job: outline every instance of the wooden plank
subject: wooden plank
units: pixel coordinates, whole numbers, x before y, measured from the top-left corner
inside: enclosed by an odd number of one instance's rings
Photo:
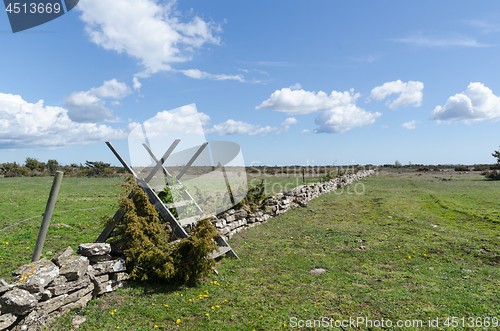
[[[204,142],[190,160],[185,166],[179,173],[176,177],[177,180],[181,180],[180,179],[185,173],[192,164],[201,153],[208,144],[208,142]]]
[[[151,157],[154,161],[156,163],[160,162],[159,161],[158,159],[151,149],[147,143],[143,143],[144,148],[147,150]],[[166,169],[162,164],[162,170],[165,176],[170,179],[171,178],[173,177]]]
[[[218,253],[215,249],[211,254],[210,252],[209,257],[214,259],[227,253],[231,251],[232,251],[231,247],[227,246],[219,247],[219,251]]]
[[[113,217],[111,223],[107,225],[96,240],[95,243],[100,243],[105,242],[113,230],[114,230],[116,222],[117,222],[123,217],[124,213],[123,209],[119,208]],[[132,196],[132,191],[127,197],[129,200]]]
[[[184,226],[191,225],[196,223],[200,220],[200,216],[194,216],[187,218],[177,221],[179,222],[181,226]]]
[[[230,247],[230,246],[223,237],[219,236],[215,238],[215,240],[219,247]],[[239,259],[238,255],[236,254],[232,248],[231,249],[231,250],[227,252],[227,255],[234,258]]]
[[[145,179],[145,180],[148,184],[149,182],[158,171],[161,168],[163,168],[163,164],[168,157],[179,143],[181,139],[176,139],[171,145],[160,160],[158,160],[154,168],[153,169]]]
[[[170,212],[166,207],[158,196],[149,186],[144,180],[138,179],[140,186],[148,196],[150,201],[157,209],[162,217],[168,222],[169,222],[172,229],[176,235],[180,238],[184,238],[189,237],[187,233],[180,224]]]
[[[137,178],[137,176],[132,168],[129,166],[111,143],[112,142],[106,142],[107,145],[118,159],[125,169],[136,178]]]
[[[184,206],[193,204],[193,201],[189,200],[185,200],[183,201],[175,202],[171,204],[166,204],[166,207],[170,209],[171,208],[175,208],[182,207]]]
[[[192,197],[188,191],[183,189],[185,188],[184,187],[180,182],[175,184],[174,183],[174,187],[178,187],[184,190],[184,193],[186,193],[189,199],[191,199],[193,202],[198,211],[198,213],[203,215],[204,213],[203,211]],[[147,145],[143,144],[143,145],[155,162],[158,162],[158,159],[151,149]],[[167,178],[173,178],[167,170],[162,166],[163,171]],[[163,187],[161,188],[157,187],[156,191],[161,191],[165,188]]]

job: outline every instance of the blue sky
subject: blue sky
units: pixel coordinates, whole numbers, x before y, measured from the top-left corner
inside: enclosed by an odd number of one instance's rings
[[[75,9],[55,20],[29,30],[12,34],[6,12],[0,15],[0,162],[23,162],[27,156],[42,160],[55,159],[64,164],[98,160],[118,164],[103,142],[110,140],[128,158],[127,136],[134,127],[166,111],[194,104],[201,117],[206,139],[231,141],[240,144],[246,164],[279,165],[304,164],[376,164],[393,163],[454,164],[494,163],[491,153],[500,146],[500,90],[499,69],[500,3],[492,0],[478,3],[465,1],[415,2],[387,1],[247,1],[181,1],[173,2],[146,0],[81,0]]]

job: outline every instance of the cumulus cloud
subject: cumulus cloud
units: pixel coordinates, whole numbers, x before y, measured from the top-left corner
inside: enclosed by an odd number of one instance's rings
[[[122,82],[118,82],[116,78],[103,83],[103,85],[97,88],[93,88],[89,90],[90,93],[102,98],[109,97],[109,98],[120,99],[130,94],[132,90],[126,84]]]
[[[262,127],[259,125],[255,125],[247,123],[241,121],[237,121],[230,119],[222,123],[215,125],[211,129],[205,130],[205,134],[217,134],[220,136],[239,134],[250,135],[250,136],[259,135],[265,135],[274,132],[278,132],[278,128],[269,126]]]
[[[145,127],[150,131],[161,133],[162,132],[182,132],[188,134],[202,135],[203,133],[202,127],[208,124],[210,120],[210,117],[202,112],[197,112],[195,105],[191,104],[179,108],[174,111],[166,111],[158,112],[155,117],[154,127]]]
[[[297,83],[291,86],[288,87],[292,90],[298,90],[302,88],[301,84],[299,83]]]
[[[302,89],[298,90],[293,90],[289,88],[284,88],[274,92],[269,98],[256,107],[256,109],[263,109],[265,108],[286,113],[290,115],[302,115],[317,112],[322,112],[315,120],[317,127],[314,133],[341,133],[356,127],[373,123],[377,117],[381,116],[379,112],[374,113],[368,112],[363,109],[356,106],[356,100],[360,97],[359,93],[354,94],[354,90],[342,92],[332,91],[330,95],[321,91],[317,92],[306,91]]]
[[[35,103],[28,103],[19,95],[6,94],[0,93],[0,149],[29,148],[50,148],[67,146],[79,144],[85,145],[110,140],[123,139],[133,127],[138,124],[133,123],[124,129],[115,129],[105,125],[98,125],[94,123],[80,123],[72,121],[68,114],[67,110],[61,107],[44,106],[42,99]]]
[[[373,123],[377,117],[381,116],[379,112],[373,113],[368,112],[352,104],[341,107],[336,107],[324,111],[314,120],[318,128],[313,132],[318,133],[343,133],[355,127],[367,125]]]
[[[302,130],[300,134],[303,134],[308,133],[311,131],[307,129],[303,129],[305,130]]]
[[[424,83],[417,81],[410,81],[406,83],[400,80],[385,83],[381,86],[378,86],[372,89],[370,97],[376,100],[382,100],[390,95],[395,94],[399,94],[398,98],[394,100],[389,100],[385,103],[388,107],[395,111],[399,106],[407,107],[405,106],[412,105],[415,107],[421,106],[423,95],[422,91],[424,87]]]
[[[105,106],[105,101],[99,98],[107,98],[120,99],[130,94],[132,90],[124,83],[114,79],[104,82],[102,86],[96,88],[92,88],[88,91],[81,91],[73,92],[68,96],[64,96],[65,101],[64,106],[68,111],[68,115],[72,121],[86,123],[91,123],[107,121],[117,121],[118,119],[110,109]]]
[[[290,117],[286,119],[281,125],[293,125],[299,122],[298,121],[297,119],[293,117]]]
[[[220,26],[212,22],[207,22],[197,16],[181,22],[182,15],[175,8],[175,1],[164,4],[154,0],[117,0],[111,1],[88,0],[80,2],[76,8],[82,12],[80,18],[85,24],[85,30],[88,34],[92,42],[108,50],[124,53],[138,60],[144,69],[142,77],[161,71],[171,70],[170,64],[184,62],[190,60],[194,51],[201,48],[206,44],[220,44],[220,39],[217,35],[221,30]]]
[[[140,89],[142,85],[138,79],[137,77],[133,77],[133,89],[136,90]]]
[[[415,120],[411,120],[413,121],[403,123],[402,126],[402,127],[410,130],[415,129],[416,125],[417,124],[421,122]]]
[[[490,119],[500,119],[500,97],[493,94],[492,90],[485,86],[480,82],[470,83],[464,92],[451,96],[443,107],[437,106],[433,111],[431,119],[433,120],[449,122],[456,122],[463,121],[467,123],[475,121],[480,121]]]

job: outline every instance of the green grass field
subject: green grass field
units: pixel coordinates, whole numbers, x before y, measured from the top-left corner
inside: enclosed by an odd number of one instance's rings
[[[102,216],[112,216],[117,208],[115,204],[122,188],[117,184],[124,180],[119,178],[63,178],[42,255],[48,258],[65,247],[72,246],[75,250],[79,243],[86,242],[94,242],[102,229]],[[30,262],[33,252],[42,218],[53,181],[53,177],[16,177],[12,178],[0,178],[0,277],[9,281],[11,277],[11,272],[23,264]],[[29,220],[11,227],[7,227],[29,218]]]
[[[240,260],[222,259],[217,266],[219,277],[212,273],[196,287],[190,288],[174,284],[144,284],[131,282],[130,286],[91,301],[88,306],[58,319],[50,326],[50,330],[68,330],[76,313],[87,318],[78,330],[150,330],[285,330],[304,322],[326,318],[332,322],[361,318],[394,323],[391,330],[470,330],[485,329],[478,323],[489,324],[494,331],[495,318],[500,318],[500,239],[500,182],[486,181],[478,175],[457,176],[451,181],[442,181],[430,176],[371,176],[362,182],[365,194],[353,194],[354,185],[342,192],[332,192],[311,201],[308,207],[294,209],[235,236],[229,242],[240,256]],[[84,194],[84,187],[95,185],[95,190],[89,189],[87,196],[104,195],[100,204],[113,203],[117,190],[99,180],[82,179],[66,190]],[[76,231],[69,229],[51,229],[52,233],[76,244],[84,239],[82,233],[96,227],[93,238],[98,232],[98,215],[93,216]],[[28,244],[0,244],[0,254],[12,254]],[[75,228],[93,210],[66,218]],[[377,330],[360,323],[356,328],[345,325],[344,330]],[[25,201],[17,200],[17,209],[36,202],[25,196]],[[445,326],[446,318],[456,316],[457,327]],[[323,268],[328,271],[320,275],[310,275],[310,269]],[[99,206],[88,201],[74,204],[80,208]],[[398,319],[414,326],[399,328],[395,326]],[[2,194],[9,196],[9,188],[1,181]],[[23,233],[37,230],[40,219]],[[437,320],[439,327],[429,327],[429,320]],[[50,179],[35,179],[47,181],[46,197],[50,188]],[[303,330],[327,329],[317,325]],[[9,271],[23,262],[17,257],[16,265],[11,265]],[[10,203],[4,196],[2,210]],[[13,242],[18,233],[8,234]],[[2,274],[8,272],[2,260]]]

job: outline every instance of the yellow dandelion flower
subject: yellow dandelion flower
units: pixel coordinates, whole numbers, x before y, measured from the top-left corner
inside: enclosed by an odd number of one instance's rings
[[[154,325],[154,329],[158,328],[158,326],[156,325]]]
[[[213,305],[211,308],[212,310],[216,308],[214,307]]]
[[[204,314],[207,316],[209,316],[209,313]]]
[[[152,303],[153,307],[155,304],[156,303]]]
[[[163,305],[166,307],[168,307],[168,305]]]
[[[220,308],[219,304],[218,306],[217,304],[216,308]]]
[[[178,319],[176,321],[177,324],[181,323],[181,321],[182,320]]]
[[[409,259],[411,259],[411,256],[408,256]]]

